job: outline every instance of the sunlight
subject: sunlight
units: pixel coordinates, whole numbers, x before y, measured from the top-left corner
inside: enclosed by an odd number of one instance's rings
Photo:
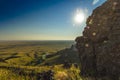
[[[81,24],[85,19],[85,17],[83,13],[77,13],[75,17],[75,21],[76,23],[80,23]]]
[[[77,9],[74,16],[74,24],[81,24],[85,21],[86,15],[85,16],[85,11],[80,9]]]

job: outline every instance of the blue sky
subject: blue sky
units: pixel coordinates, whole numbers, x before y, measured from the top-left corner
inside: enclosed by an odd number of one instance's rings
[[[82,32],[85,26],[85,21],[80,24],[75,23],[74,18],[77,10],[82,10],[84,13],[86,18],[92,13],[93,9],[94,9],[106,1],[107,0],[0,0],[0,40],[74,40],[77,36],[82,35]]]

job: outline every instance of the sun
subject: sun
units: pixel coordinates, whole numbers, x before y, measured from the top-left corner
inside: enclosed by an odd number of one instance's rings
[[[75,13],[74,14],[73,21],[74,19],[74,25],[79,25],[83,24],[86,20],[88,10],[86,9],[76,9]]]
[[[85,18],[85,17],[84,13],[80,12],[76,14],[74,18],[75,22],[80,24],[84,22]]]

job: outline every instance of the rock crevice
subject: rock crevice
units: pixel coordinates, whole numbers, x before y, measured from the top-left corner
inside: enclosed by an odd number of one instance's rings
[[[117,77],[117,80],[120,76],[120,0],[107,0],[104,4],[96,8],[93,12],[91,16],[89,16],[86,22],[86,26],[83,32],[83,36],[77,37],[76,40],[76,46],[79,52],[79,55],[81,63],[81,74],[85,76],[113,76],[114,78]]]

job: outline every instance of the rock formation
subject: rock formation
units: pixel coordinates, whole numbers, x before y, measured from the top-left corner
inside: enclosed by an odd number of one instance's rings
[[[76,46],[79,52],[79,55],[81,63],[81,74],[85,76],[92,76],[96,77],[105,76],[111,76],[111,79],[114,80],[119,80],[120,76],[120,0],[107,0],[105,3],[98,7],[93,11],[92,15],[88,17],[86,24],[86,26],[83,32],[83,36],[77,37],[76,40]]]

